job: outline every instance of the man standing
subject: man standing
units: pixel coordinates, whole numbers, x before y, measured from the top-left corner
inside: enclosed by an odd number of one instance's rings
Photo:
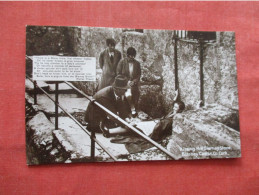
[[[114,81],[116,74],[116,69],[119,62],[121,58],[121,52],[116,49],[115,48],[116,43],[114,39],[110,38],[106,40],[106,42],[107,48],[100,54],[99,61],[100,68],[102,69],[102,75],[98,88],[97,92],[98,91],[108,86],[111,86]]]
[[[112,86],[109,86],[102,89],[96,93],[93,97],[95,101],[96,101],[112,112],[117,115],[123,119],[125,119],[130,116],[130,107],[124,95],[126,91],[128,88],[127,83],[128,81],[126,77],[121,75],[117,75],[119,76],[116,76],[115,80]],[[110,116],[108,116],[108,114],[100,108],[93,103],[95,102],[90,102],[90,103],[87,108],[85,115],[85,121],[88,122],[88,128],[91,132],[93,130],[97,131],[100,130],[103,132],[104,136],[108,136],[109,134],[109,129],[107,128],[112,128],[119,127],[119,125],[116,120],[110,120],[113,118]]]
[[[138,109],[138,102],[140,94],[139,89],[139,84],[141,73],[140,63],[136,60],[135,61],[136,51],[133,47],[129,47],[127,50],[127,57],[121,61],[119,63],[117,69],[117,74],[123,75],[126,76],[129,81],[128,80],[128,84],[130,87],[131,91],[131,96],[130,100],[131,108],[133,116],[136,114],[136,109]]]

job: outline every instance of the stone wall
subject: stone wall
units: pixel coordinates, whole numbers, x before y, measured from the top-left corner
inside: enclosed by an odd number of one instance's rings
[[[73,42],[71,38],[71,31],[73,32],[74,31],[74,27],[66,28],[68,27],[48,26],[27,26],[26,29],[26,55],[30,56],[35,55],[74,55],[73,48]]]
[[[233,32],[217,32],[217,41],[213,43],[206,43],[203,47],[203,73],[204,91],[203,89],[204,97],[204,104],[208,104],[217,103],[234,109],[238,109],[238,102],[236,70],[235,51],[235,36]],[[200,99],[200,45],[197,41],[179,40],[177,43],[177,57],[178,65],[179,85],[179,89],[181,97],[181,100],[185,102],[187,109],[194,109]],[[168,95],[168,93],[172,94],[172,91],[165,90],[162,92]],[[168,83],[164,82],[163,88],[167,88]],[[174,60],[172,65],[174,66]],[[170,100],[167,99],[166,102]]]
[[[116,49],[122,52],[124,58],[126,56],[126,52],[129,47],[134,47],[137,52],[136,58],[141,64],[141,69],[142,73],[140,85],[141,92],[139,104],[140,105],[140,109],[147,113],[153,117],[160,117],[166,113],[165,103],[162,92],[163,80],[163,74],[171,78],[172,85],[173,87],[173,75],[168,75],[169,71],[163,71],[163,66],[167,63],[169,67],[173,57],[170,55],[172,48],[170,42],[171,37],[169,35],[173,33],[170,31],[164,31],[144,30],[144,33],[119,29],[106,28],[105,30],[101,28],[94,28],[82,27],[74,30],[73,40],[75,41],[74,48],[75,53],[79,56],[87,56],[99,58],[99,53],[106,48],[105,38],[113,37],[117,42]],[[81,82],[76,84],[80,88],[90,95],[96,86],[96,82],[95,84],[88,82]],[[99,65],[97,61],[97,69]],[[98,78],[100,78],[99,74]]]
[[[219,85],[217,94],[218,96],[218,103],[226,106],[232,108],[238,109],[238,93],[237,78],[236,63],[235,42],[235,36],[234,32],[221,32],[220,35],[219,45],[217,54],[217,58],[219,67],[220,77],[218,84]]]
[[[84,27],[73,27],[69,28],[63,27],[27,27],[26,55],[59,55],[57,54],[91,57],[96,57],[97,61],[97,82],[75,82],[76,86],[83,90],[86,94],[93,95],[101,74],[98,61],[100,52],[106,48],[106,38],[113,37],[117,43],[116,48],[125,56],[128,47],[133,46],[137,51],[136,59],[141,63],[141,69],[142,73],[140,85],[141,92],[140,101],[140,109],[147,113],[153,117],[160,117],[169,111],[172,105],[175,94],[175,77],[174,50],[173,31],[165,30],[144,30],[143,33],[127,29]],[[235,47],[235,35],[231,32],[221,32],[217,34],[217,41],[214,43],[204,44],[203,64],[204,82],[204,103],[207,104],[217,103],[230,108],[238,109],[237,81],[236,74]],[[195,109],[197,103],[200,99],[200,47],[197,41],[184,40],[180,39],[177,43],[177,54],[178,68],[179,90],[181,99],[185,102],[187,109]],[[27,63],[28,67],[31,64]]]
[[[200,97],[200,76],[199,71],[200,73],[199,45],[197,44],[192,42],[184,41],[179,40],[177,46],[177,54],[179,82],[179,91],[181,96],[181,100],[186,104],[186,108],[189,109],[193,109],[194,105],[199,101]]]
[[[97,68],[99,68],[99,61],[98,61],[101,50],[102,52],[106,47],[106,39],[112,37],[114,38],[117,44],[116,43],[116,48],[120,51],[122,51],[121,46],[121,37],[122,29],[110,28],[106,28],[86,27],[78,27],[74,29],[73,42],[74,42],[73,46],[73,49],[77,55],[77,56],[88,57],[96,57],[97,61]]]

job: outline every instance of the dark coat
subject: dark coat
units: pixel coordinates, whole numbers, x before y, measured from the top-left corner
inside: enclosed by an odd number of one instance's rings
[[[122,75],[126,76],[128,80],[133,81],[134,81],[135,84],[134,87],[137,87],[139,83],[140,79],[141,73],[140,63],[137,60],[133,59],[132,58],[133,68],[133,72],[131,76],[130,77],[129,64],[129,60],[130,59],[126,58],[122,60],[121,60],[118,65],[117,68],[117,75],[121,74]]]
[[[110,86],[112,85],[116,76],[116,72],[117,66],[119,62],[121,59],[121,52],[115,49],[114,54],[114,58],[113,63],[112,63],[110,58],[108,49],[106,49],[102,52],[101,53],[99,59],[99,63],[100,67],[102,70],[102,75],[101,80],[98,87],[98,91],[105,87]]]
[[[102,89],[96,93],[93,97],[96,101],[108,109],[115,114],[119,115],[120,117],[124,119],[129,116],[130,112],[130,108],[126,98],[122,101],[120,102],[116,101],[114,91],[112,86],[109,86]],[[86,110],[85,117],[85,121],[92,126],[98,128],[101,121],[106,122],[107,120],[107,113],[98,107],[92,102],[90,102]]]
[[[136,60],[135,59],[131,59],[131,61],[133,65],[133,70],[131,76],[130,74],[129,65],[130,61],[129,58],[124,58],[126,59],[121,60],[118,65],[117,68],[117,75],[121,74],[122,75],[126,76],[129,81],[133,81],[135,85],[131,86],[132,100],[133,105],[132,106],[134,105],[135,109],[138,109],[138,102],[140,94],[139,88],[139,84],[141,73],[140,63]]]

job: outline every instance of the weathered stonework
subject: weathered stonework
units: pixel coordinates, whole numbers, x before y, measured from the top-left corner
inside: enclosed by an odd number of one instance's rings
[[[117,43],[116,47],[125,57],[128,47],[133,46],[137,51],[136,59],[141,63],[141,69],[142,73],[140,85],[146,86],[151,85],[156,85],[160,87],[158,90],[153,87],[145,87],[149,89],[142,91],[140,99],[142,104],[144,99],[153,105],[148,114],[159,113],[157,110],[163,110],[168,111],[172,105],[172,101],[175,95],[175,79],[174,48],[173,31],[165,30],[144,30],[143,33],[132,30],[109,28],[83,27],[73,27],[69,28],[63,27],[28,27],[27,32],[27,55],[70,55],[90,57],[96,57],[97,61],[97,70],[99,70],[99,58],[100,52],[106,48],[106,38],[113,37]],[[210,104],[217,103],[233,109],[238,109],[238,101],[235,54],[235,36],[233,32],[217,32],[217,42],[204,44],[203,61],[204,104]],[[195,109],[200,99],[200,45],[198,41],[178,39],[177,44],[177,55],[178,69],[179,91],[181,100],[185,103],[187,110]],[[75,85],[89,95],[94,95],[101,73],[101,69],[97,75],[97,82],[74,82]],[[26,73],[31,74],[30,61],[27,60],[28,69]]]
[[[26,137],[27,149],[26,147],[27,153],[27,164],[31,165],[34,164],[48,163],[53,162],[51,163],[59,162],[60,158],[58,158],[58,152],[54,146],[53,144],[54,138],[53,140],[52,132],[55,128],[53,124],[49,121],[43,112],[36,112],[38,113],[34,113],[34,115],[26,124]]]
[[[168,144],[167,147],[177,158],[182,159],[190,159],[213,158],[229,158],[240,157],[240,133],[232,128],[230,127],[233,122],[236,123],[238,122],[238,114],[237,112],[222,106],[215,105],[207,107],[195,111],[191,111],[191,110],[181,114],[177,114],[174,119],[172,130],[172,135]]]
[[[161,86],[161,90],[152,91],[153,87],[149,88],[149,92],[146,90],[141,93],[141,99],[149,100],[147,94],[153,94],[150,98],[149,102],[155,103],[157,108],[147,114],[154,115],[152,114],[161,108],[168,112],[172,105],[172,101],[175,95],[174,52],[174,46],[175,42],[172,39],[172,31],[160,30],[162,31],[148,30],[144,30],[144,33],[129,31],[124,32],[120,29],[110,29],[102,31],[104,29],[81,28],[80,36],[77,37],[78,44],[75,44],[76,49],[73,49],[80,55],[87,55],[91,53],[96,55],[90,55],[98,58],[99,53],[105,48],[105,37],[115,36],[118,43],[116,47],[122,52],[125,58],[127,48],[132,46],[137,50],[137,54],[136,58],[141,64],[142,75],[140,85],[157,85]],[[238,108],[237,91],[236,70],[235,57],[234,34],[225,32],[217,35],[218,41],[214,43],[204,44],[203,58],[204,94],[204,104],[209,104],[218,103],[236,109]],[[200,44],[196,41],[178,40],[177,45],[178,78],[179,82],[179,91],[181,99],[186,105],[186,110],[195,109],[200,99]],[[96,84],[90,83],[84,83],[85,89],[89,95],[93,93],[92,88],[96,87]],[[154,102],[154,99],[161,99],[162,96],[162,102]],[[92,43],[87,43],[86,36]],[[104,40],[101,42],[94,39]],[[89,93],[89,85],[91,89]]]
[[[215,43],[211,44],[209,44],[204,46],[204,53],[203,57],[204,61],[203,67],[204,83],[204,98],[205,104],[211,104],[217,102],[218,102],[217,94],[219,86],[218,83],[220,79],[220,69],[217,58],[216,57],[218,51]]]
[[[169,112],[172,106],[173,100],[175,96],[175,77],[174,70],[175,72],[174,63],[172,57],[171,57],[164,55],[163,58],[165,61],[165,63],[163,67],[162,77],[163,79],[163,86],[162,90],[163,98],[163,102],[166,112]]]
[[[152,117],[155,118],[163,116],[165,114],[165,110],[163,109],[162,100],[161,87],[157,85],[145,85],[140,87],[140,93],[139,108],[146,113]]]
[[[69,29],[65,27],[57,27],[35,26],[27,26],[26,37],[26,55],[60,55],[64,54],[69,55],[73,55],[73,48],[70,36],[69,35],[69,31],[73,30],[73,26]]]
[[[99,68],[99,58],[100,52],[102,52],[106,47],[106,39],[111,37],[115,39],[116,43],[116,48],[120,51],[122,51],[121,42],[121,37],[122,29],[108,28],[103,29],[105,28],[87,27],[77,27],[74,31],[73,41],[74,43],[73,45],[75,53],[79,56],[88,57],[96,57],[97,61],[97,68]]]
[[[235,47],[235,36],[234,32],[220,32],[220,44],[218,50],[217,56],[218,62],[220,69],[220,75],[221,77],[219,81],[218,102],[219,103],[228,107],[238,109],[238,96],[237,77]]]
[[[144,90],[141,91],[140,104],[141,106],[149,115],[159,117],[164,113],[164,108],[162,94],[162,88],[163,80],[162,78],[163,66],[167,65],[170,66],[171,56],[168,55],[172,49],[170,45],[171,38],[167,36],[172,32],[170,31],[159,31],[145,30],[144,33],[129,31],[122,31],[122,29],[108,29],[104,31],[102,28],[86,28],[84,27],[75,29],[74,38],[75,43],[74,46],[74,51],[80,56],[91,56],[99,59],[100,52],[106,48],[105,40],[109,37],[114,37],[117,42],[116,48],[121,51],[125,58],[127,49],[132,46],[136,49],[137,53],[136,59],[141,63],[141,67],[142,73],[140,85],[143,85]],[[101,73],[98,72],[96,83],[90,82],[74,82],[75,85],[89,95],[93,95],[95,91]],[[161,41],[161,37],[165,37],[165,41]],[[97,61],[97,68],[99,67],[98,60]],[[163,53],[167,53],[167,55],[163,55]],[[147,109],[144,107],[148,105]],[[150,105],[155,105],[151,107]],[[157,87],[153,86],[157,85]]]
[[[181,100],[186,104],[186,109],[193,109],[195,104],[200,100],[200,77],[199,73],[200,71],[199,69],[200,65],[199,54],[199,45],[196,43],[189,42],[181,40],[177,42],[177,57],[178,65],[179,87],[179,91]]]

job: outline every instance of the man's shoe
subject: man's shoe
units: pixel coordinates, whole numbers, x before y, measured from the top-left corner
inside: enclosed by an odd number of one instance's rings
[[[109,138],[110,136],[109,129],[102,123],[104,122],[100,122],[100,129],[102,132],[104,137]]]
[[[131,111],[132,117],[134,117],[134,119],[137,115],[138,114],[136,110],[135,109]]]

